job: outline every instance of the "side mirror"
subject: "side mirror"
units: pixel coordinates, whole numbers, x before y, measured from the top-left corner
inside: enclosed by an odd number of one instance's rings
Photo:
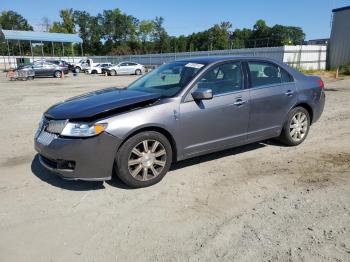
[[[208,100],[213,98],[213,96],[212,89],[206,88],[198,88],[193,92],[191,94],[194,100]]]

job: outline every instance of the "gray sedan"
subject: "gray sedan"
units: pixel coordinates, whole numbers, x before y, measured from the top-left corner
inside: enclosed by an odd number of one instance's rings
[[[142,77],[124,89],[111,88],[76,97],[54,105],[45,112],[35,136],[35,148],[39,154],[39,159],[43,166],[67,179],[96,180],[110,180],[113,173],[131,187],[141,187],[153,185],[163,178],[173,162],[241,145],[272,138],[278,138],[287,146],[297,146],[306,139],[310,126],[318,120],[322,114],[325,102],[324,84],[319,77],[306,76],[283,63],[268,59],[252,57],[206,57],[178,61],[163,65]]]

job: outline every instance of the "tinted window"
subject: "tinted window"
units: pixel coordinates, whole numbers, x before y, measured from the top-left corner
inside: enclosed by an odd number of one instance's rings
[[[269,85],[278,84],[284,82],[289,82],[287,81],[282,81],[282,76],[281,69],[276,65],[271,63],[263,62],[250,62],[248,63],[249,67],[250,75],[252,86],[253,87],[257,87],[265,85]],[[282,72],[287,73],[284,70]],[[286,77],[285,74],[284,77]]]
[[[127,66],[129,64],[127,63],[121,63],[120,66]]]
[[[242,77],[240,63],[234,62],[236,63],[229,63],[220,65],[214,68],[209,71],[199,80],[198,84],[198,88],[211,88],[214,95],[227,93],[238,90],[242,89]]]
[[[284,83],[289,82],[293,82],[293,79],[291,75],[284,70],[285,69],[280,68],[282,82]]]
[[[52,63],[58,65],[61,63],[59,61],[51,60],[46,61],[49,63]]]
[[[130,66],[136,66],[138,64],[134,63],[129,63]]]
[[[56,65],[52,63],[45,62],[43,65],[46,67],[53,67]]]

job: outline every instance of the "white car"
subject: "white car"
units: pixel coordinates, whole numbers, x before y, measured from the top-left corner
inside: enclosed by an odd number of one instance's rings
[[[101,63],[90,67],[90,68],[87,69],[87,72],[90,74],[100,74],[102,73],[102,69],[105,68],[107,68],[113,65],[110,63]]]
[[[133,74],[138,75],[144,74],[146,70],[144,66],[140,64],[133,62],[122,62],[118,64],[110,67],[104,70],[105,72],[106,70],[107,74],[112,76],[119,75],[129,75]]]

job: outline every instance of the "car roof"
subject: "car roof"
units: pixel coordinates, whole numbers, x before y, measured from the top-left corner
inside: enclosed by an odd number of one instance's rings
[[[189,58],[178,60],[179,61],[191,62],[196,63],[210,64],[218,62],[223,62],[231,60],[257,60],[274,62],[280,64],[280,62],[274,59],[264,57],[250,56],[207,56],[203,57],[199,57]]]

